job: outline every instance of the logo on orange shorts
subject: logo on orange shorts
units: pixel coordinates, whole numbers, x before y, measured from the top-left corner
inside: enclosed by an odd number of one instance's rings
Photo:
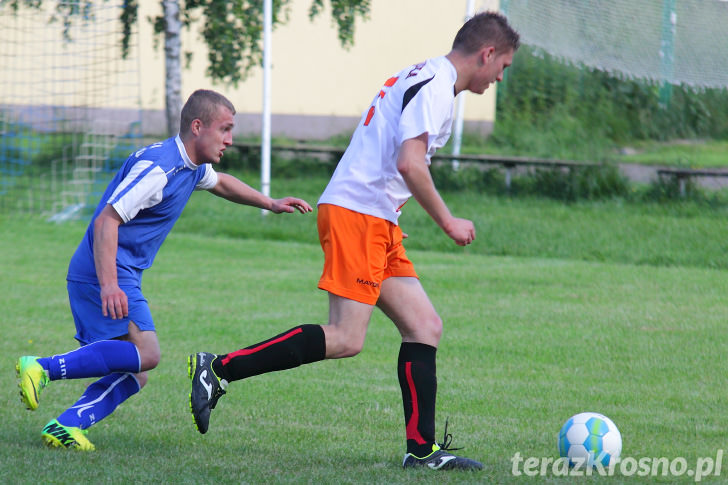
[[[380,286],[380,284],[376,282],[374,282],[367,280],[363,280],[359,278],[357,278],[357,283],[360,284],[372,286],[374,288],[376,288]]]

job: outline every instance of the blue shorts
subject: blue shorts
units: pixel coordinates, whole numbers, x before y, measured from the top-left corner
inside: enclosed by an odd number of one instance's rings
[[[103,316],[101,308],[100,289],[99,285],[71,281],[67,281],[67,287],[70,305],[77,332],[75,338],[83,345],[102,340],[117,338],[128,334],[129,321],[133,321],[141,331],[156,331],[148,304],[139,287],[133,286],[120,286],[127,296],[129,313],[127,317],[116,319]]]

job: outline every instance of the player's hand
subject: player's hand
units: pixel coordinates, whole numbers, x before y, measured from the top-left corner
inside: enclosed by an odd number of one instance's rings
[[[443,228],[448,236],[457,244],[461,246],[469,245],[475,238],[475,230],[473,222],[466,219],[454,218]]]
[[[102,313],[104,317],[109,316],[113,319],[119,319],[128,316],[128,301],[126,293],[117,285],[102,286],[100,294],[102,309]]]
[[[270,210],[276,214],[284,212],[291,213],[297,210],[301,213],[305,213],[312,212],[312,207],[305,201],[301,199],[293,197],[286,197],[281,199],[274,199],[272,204]]]

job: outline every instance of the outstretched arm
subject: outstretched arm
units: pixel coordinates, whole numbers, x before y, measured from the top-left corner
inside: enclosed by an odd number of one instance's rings
[[[423,133],[418,137],[406,140],[401,146],[397,162],[398,169],[416,200],[445,233],[459,245],[464,246],[471,243],[475,238],[475,229],[472,221],[454,217],[436,189],[426,162],[427,142],[427,133]]]
[[[273,199],[256,190],[230,174],[218,173],[218,182],[216,186],[210,190],[213,194],[235,203],[252,206],[278,213],[286,212],[290,213],[296,210],[302,213],[312,212],[312,208],[307,202],[301,199],[293,197],[287,197],[280,199]]]

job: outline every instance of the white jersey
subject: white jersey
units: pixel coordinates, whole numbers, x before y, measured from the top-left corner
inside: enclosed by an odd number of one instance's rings
[[[348,147],[318,202],[335,205],[397,223],[401,207],[412,195],[397,167],[397,160],[402,142],[428,132],[426,162],[429,166],[432,154],[447,142],[451,132],[457,73],[455,68],[447,58],[442,56],[408,67],[386,81],[369,109],[365,111]]]

